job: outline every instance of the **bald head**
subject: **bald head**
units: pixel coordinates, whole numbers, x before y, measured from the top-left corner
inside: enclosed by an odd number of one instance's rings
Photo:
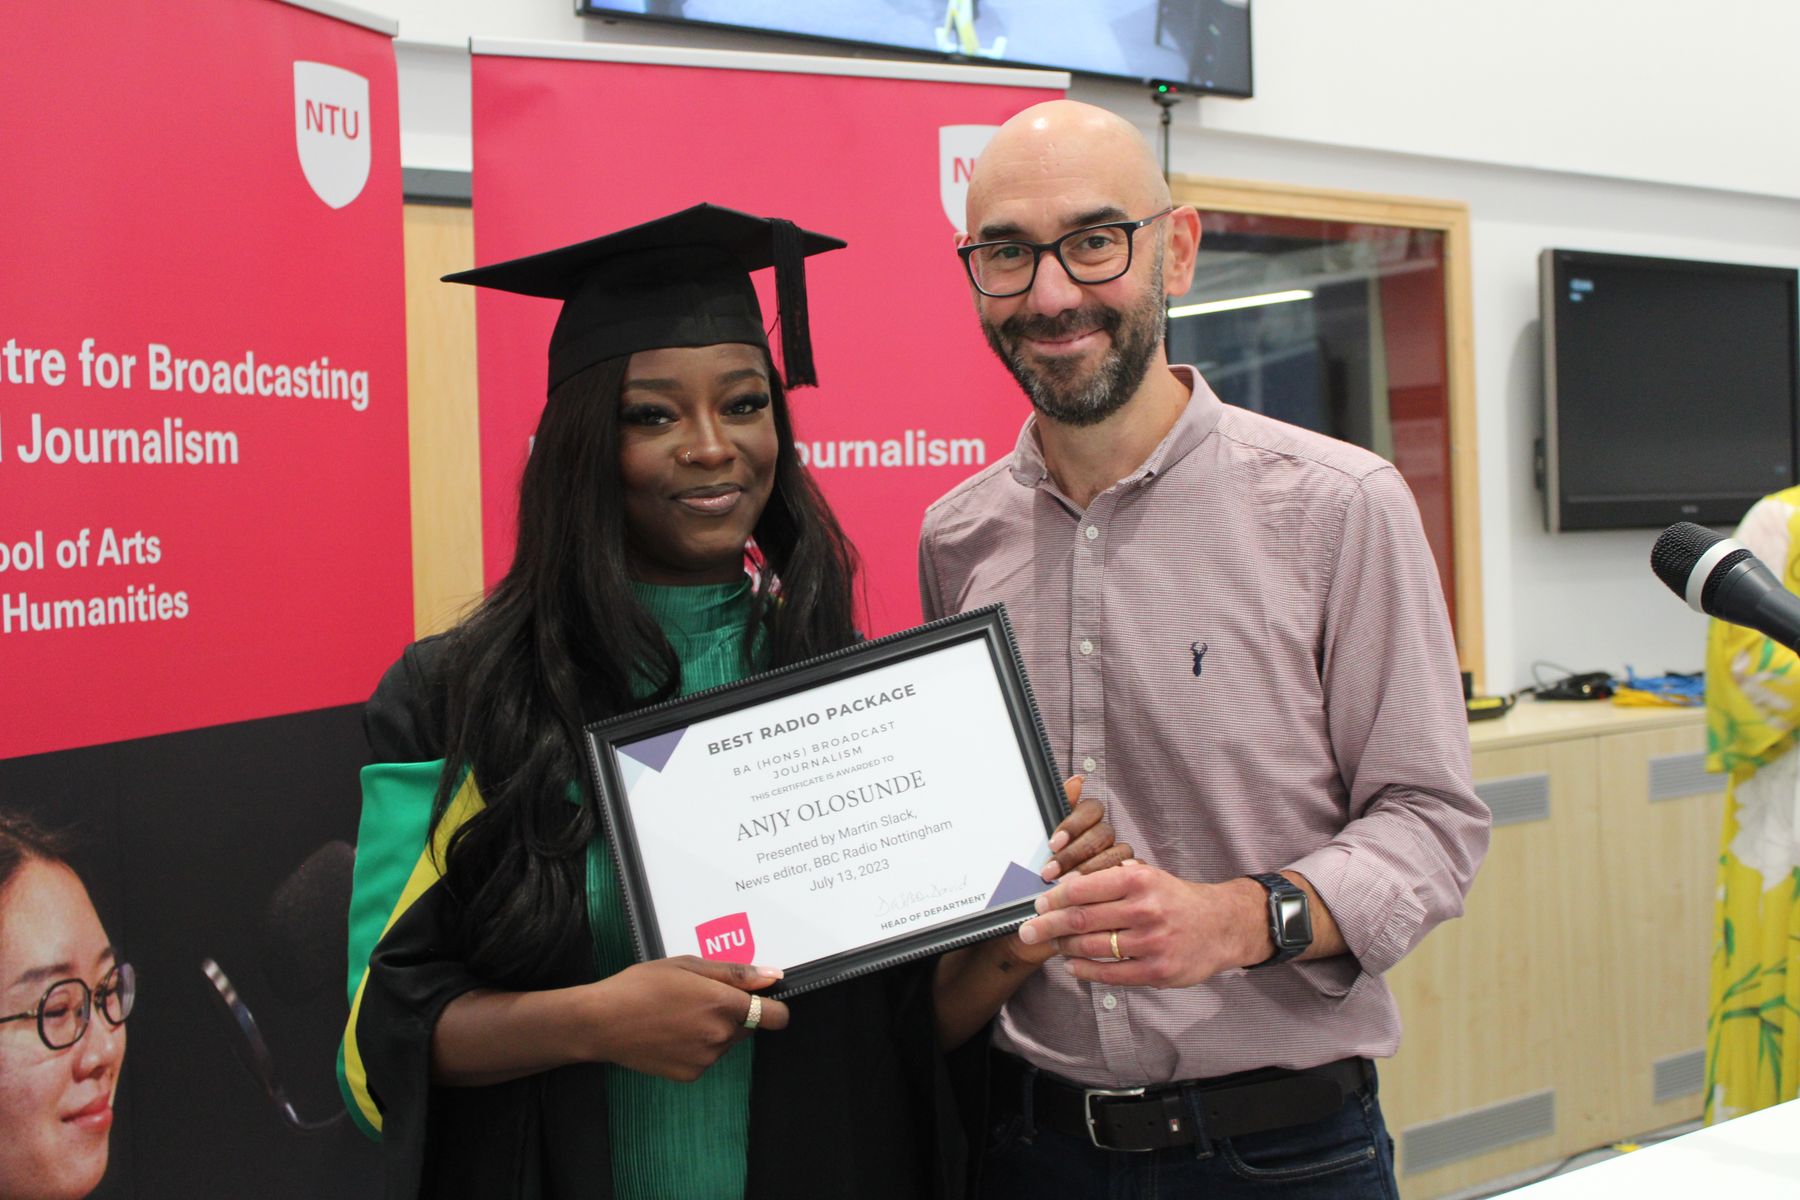
[[[1200,234],[1198,215],[1191,206],[1172,207],[1170,191],[1146,142],[1130,123],[1100,108],[1061,99],[1027,108],[999,129],[975,164],[967,196],[966,229],[958,238],[982,330],[1043,418],[1057,429],[1072,431],[1105,424],[1124,411],[1152,413],[1146,429],[1165,429],[1186,402],[1187,388],[1165,369],[1166,297],[1184,294],[1190,286]]]
[[[1136,217],[1170,206],[1170,191],[1148,143],[1131,123],[1106,110],[1076,101],[1056,100],[1031,106],[1013,117],[998,130],[974,166],[967,198],[968,234],[978,241],[993,235],[983,228],[997,208],[1012,208],[1019,202],[1051,204],[1060,196],[1071,211],[1037,214],[1050,219],[1084,215],[1089,203],[1102,201]],[[1011,226],[1023,213],[1009,212],[1000,218]]]

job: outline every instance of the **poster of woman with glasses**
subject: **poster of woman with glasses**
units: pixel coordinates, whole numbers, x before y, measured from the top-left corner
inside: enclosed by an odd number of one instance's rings
[[[69,1200],[90,1195],[107,1172],[116,1093],[126,1050],[126,1024],[137,993],[135,971],[112,943],[82,881],[68,863],[62,846],[16,814],[0,809],[0,1131],[0,1200]]]

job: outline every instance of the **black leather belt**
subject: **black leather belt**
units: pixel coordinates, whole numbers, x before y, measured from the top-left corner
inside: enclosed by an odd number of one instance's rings
[[[994,1052],[992,1096],[1010,1112],[1018,1110],[1030,1074],[1032,1124],[1089,1140],[1098,1148],[1125,1151],[1148,1151],[1279,1129],[1323,1119],[1339,1110],[1347,1096],[1374,1082],[1374,1065],[1363,1058],[1349,1058],[1306,1070],[1264,1069],[1211,1079],[1123,1089],[1089,1088],[1035,1070],[1013,1055]]]

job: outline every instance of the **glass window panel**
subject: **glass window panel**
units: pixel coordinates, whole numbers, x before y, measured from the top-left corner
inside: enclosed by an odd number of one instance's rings
[[[1365,447],[1394,463],[1415,494],[1446,598],[1455,595],[1443,235],[1442,231],[1201,210],[1203,237],[1190,293],[1171,302],[1170,361],[1194,363],[1222,400]]]

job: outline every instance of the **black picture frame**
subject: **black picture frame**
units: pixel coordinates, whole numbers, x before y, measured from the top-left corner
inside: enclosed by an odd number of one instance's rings
[[[1036,703],[1003,605],[992,605],[855,645],[735,683],[589,725],[584,738],[590,770],[620,886],[637,962],[649,961],[667,956],[656,915],[655,891],[637,847],[636,828],[615,747],[799,693],[815,687],[975,641],[986,645],[1035,807],[1048,836],[1067,814],[1066,801]],[[1013,930],[1034,914],[1032,896],[1017,901],[909,929],[898,935],[787,968],[783,980],[761,994],[777,998],[795,995],[918,958],[947,952]]]

